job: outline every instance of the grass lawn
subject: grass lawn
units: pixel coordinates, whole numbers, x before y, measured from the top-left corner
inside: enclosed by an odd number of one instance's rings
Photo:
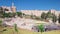
[[[35,32],[23,29],[19,29],[18,32],[18,34],[40,34],[42,33],[40,32]],[[6,30],[7,28],[7,31],[1,32],[0,33],[1,34],[17,34],[14,30],[14,29],[9,27],[5,27]],[[57,30],[53,31],[43,32],[42,34],[60,34],[60,30]],[[2,30],[1,26],[0,28],[0,32]]]

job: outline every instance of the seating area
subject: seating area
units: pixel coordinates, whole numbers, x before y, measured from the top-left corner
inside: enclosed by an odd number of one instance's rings
[[[4,21],[4,23],[8,24],[6,25],[14,26],[12,25],[17,24],[18,27],[24,29],[31,30],[37,32],[39,32],[38,26],[36,26],[42,23],[43,23],[44,29],[44,31],[48,31],[55,30],[60,30],[60,25],[55,24],[51,23],[43,22],[44,21],[39,21],[31,19],[19,18],[20,17],[16,18],[12,18],[7,20],[6,18]],[[38,24],[37,25],[37,23],[38,23]]]

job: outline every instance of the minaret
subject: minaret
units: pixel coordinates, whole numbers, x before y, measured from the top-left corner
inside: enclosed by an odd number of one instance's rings
[[[14,3],[12,3],[11,11],[15,13],[16,11],[16,6],[15,8]]]
[[[12,3],[12,6],[14,6],[14,3]]]

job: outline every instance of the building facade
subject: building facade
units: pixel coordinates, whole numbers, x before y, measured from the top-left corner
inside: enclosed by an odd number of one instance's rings
[[[41,15],[44,11],[46,14],[49,10],[21,10],[21,12],[29,15],[33,14],[33,15],[37,16],[41,16]],[[51,9],[51,11],[50,9],[51,13],[54,13],[57,17],[59,15],[60,11],[55,10]]]
[[[5,11],[7,13],[11,12],[12,14],[14,12],[15,14],[16,10],[16,6],[15,8],[14,3],[12,3],[12,6],[7,7],[9,6],[0,6],[4,9],[2,10]]]

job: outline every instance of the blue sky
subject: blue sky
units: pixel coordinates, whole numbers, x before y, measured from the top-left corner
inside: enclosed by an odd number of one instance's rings
[[[60,0],[0,0],[0,6],[11,6],[11,5],[13,1],[15,5],[17,9],[18,10],[47,10],[51,9],[60,10]]]

